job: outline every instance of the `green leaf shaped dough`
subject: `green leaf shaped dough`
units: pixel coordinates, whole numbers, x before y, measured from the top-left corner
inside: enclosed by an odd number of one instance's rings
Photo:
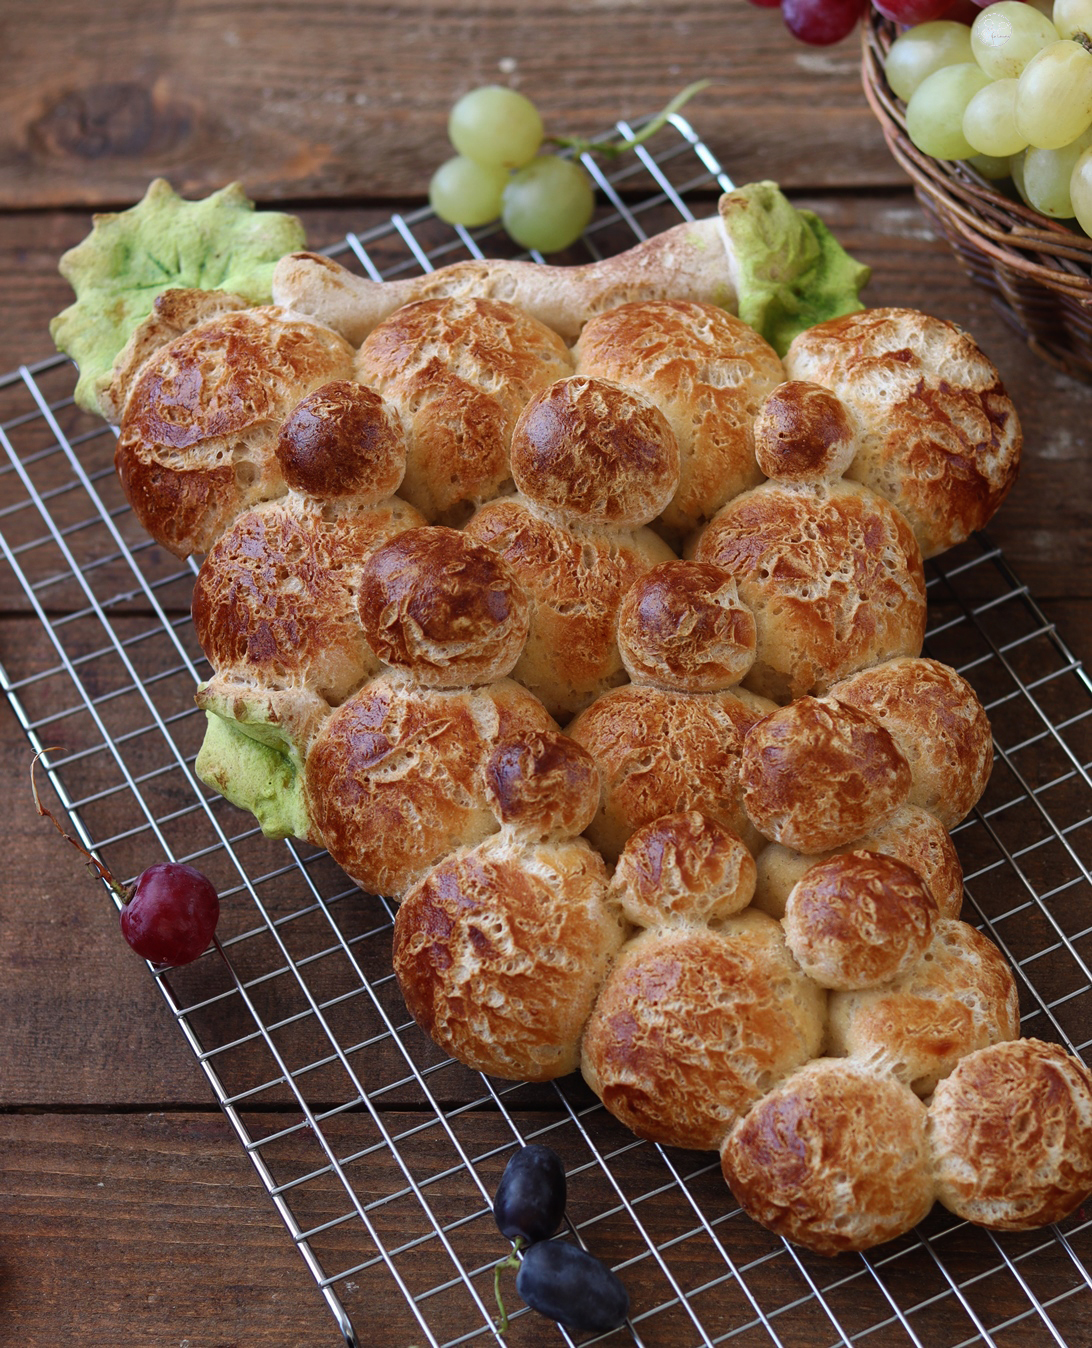
[[[119,213],[94,215],[92,234],[62,256],[59,270],[76,292],[77,300],[52,321],[49,331],[58,348],[76,361],[80,371],[75,400],[82,408],[102,414],[101,395],[109,387],[113,362],[135,329],[151,312],[156,296],[173,287],[229,291],[257,305],[270,302],[272,271],[279,257],[305,247],[305,233],[298,218],[279,212],[257,211],[236,182],[200,201],[186,201],[163,179],[155,179],[138,205]]]

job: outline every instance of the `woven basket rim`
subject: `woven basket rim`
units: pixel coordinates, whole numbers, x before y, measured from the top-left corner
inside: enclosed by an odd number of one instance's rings
[[[862,28],[862,81],[867,100],[882,129],[890,152],[941,220],[945,228],[999,266],[1092,309],[1092,240],[1004,195],[964,163],[931,159],[914,146],[906,132],[905,105],[891,90],[884,73],[885,55],[900,30],[873,8]]]

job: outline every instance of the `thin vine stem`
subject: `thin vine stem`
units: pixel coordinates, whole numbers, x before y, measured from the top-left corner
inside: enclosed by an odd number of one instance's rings
[[[632,139],[621,138],[610,141],[593,141],[578,137],[550,136],[546,138],[548,142],[564,148],[571,148],[576,156],[593,152],[611,160],[647,141],[661,129],[669,119],[697,94],[709,86],[712,81],[705,79],[690,84],[678,94]]]

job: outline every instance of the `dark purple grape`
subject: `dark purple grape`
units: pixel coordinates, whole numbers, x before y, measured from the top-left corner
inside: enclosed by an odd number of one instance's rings
[[[544,1241],[530,1247],[524,1255],[516,1281],[517,1291],[528,1306],[572,1330],[602,1332],[618,1327],[625,1321],[629,1308],[629,1297],[621,1281],[599,1260],[578,1246],[560,1241]]]
[[[566,1176],[560,1157],[549,1147],[533,1144],[521,1148],[508,1162],[495,1195],[494,1214],[500,1232],[511,1240],[520,1237],[527,1244],[545,1240],[557,1230],[562,1220],[566,1199]]]
[[[809,45],[829,45],[842,40],[851,33],[865,11],[865,0],[783,0],[782,11],[784,21],[792,35]]]
[[[214,934],[219,915],[219,900],[215,888],[201,872],[185,864],[169,862],[156,864],[144,870],[138,878],[131,897],[121,911],[120,922],[124,938],[134,951],[154,964],[182,965],[197,959],[207,948]]]

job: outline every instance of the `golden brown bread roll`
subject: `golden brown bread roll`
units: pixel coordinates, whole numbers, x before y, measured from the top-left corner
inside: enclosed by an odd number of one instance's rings
[[[759,1101],[726,1139],[721,1154],[723,1173],[737,1200],[751,1217],[784,1238],[823,1255],[870,1248],[904,1233],[925,1217],[934,1201],[924,1106],[906,1086],[863,1065],[842,1060],[819,1059],[805,1065]]]
[[[461,525],[475,505],[510,489],[509,445],[516,420],[526,403],[555,380],[572,372],[572,362],[564,342],[550,329],[514,306],[498,300],[465,297],[428,299],[403,306],[372,331],[357,353],[356,378],[380,392],[399,409],[407,428],[409,453],[402,493],[428,520]]]
[[[1092,1072],[1061,1048],[1032,1038],[989,1046],[967,1055],[938,1086],[928,1110],[938,1200],[961,1218],[999,1230],[1024,1230],[1062,1220],[1092,1194]]]
[[[929,944],[937,911],[935,901],[920,877],[906,865],[880,854],[857,849],[811,866],[789,894],[783,925],[790,950],[806,974],[825,988],[842,991],[873,987],[903,976],[916,964]]]
[[[831,389],[849,407],[860,443],[848,474],[886,497],[909,518],[924,556],[930,557],[964,540],[994,515],[1016,478],[1022,441],[1018,418],[997,372],[972,339],[955,325],[910,309],[869,309],[819,324],[795,338],[783,362],[791,379],[811,381]]]
[[[723,569],[699,562],[669,561],[655,566],[631,585],[618,610],[618,644],[623,663],[633,681],[686,692],[714,692],[740,683],[754,661],[756,638],[754,616],[739,599],[734,579]]]
[[[787,949],[779,925],[753,910],[725,919],[717,930],[672,927],[643,932],[623,948],[592,1012],[585,1032],[581,1061],[582,1074],[609,1111],[639,1135],[668,1145],[705,1149],[716,1147],[735,1119],[786,1074],[818,1052],[824,1036],[824,993],[801,973]]]
[[[738,912],[748,906],[754,891],[756,867],[751,854],[736,833],[695,811],[667,814],[636,830],[627,840],[610,883],[629,922],[641,927],[713,924]]]
[[[951,829],[969,813],[985,790],[992,769],[993,749],[989,720],[972,688],[956,671],[937,661],[924,658],[903,658],[884,662],[838,683],[831,690],[831,697],[868,713],[888,729],[910,766],[913,781],[908,801],[934,814],[946,828]]]
[[[284,494],[285,488],[275,450],[279,428],[287,413],[302,397],[331,380],[352,375],[353,351],[346,342],[331,330],[271,307],[216,314],[159,349],[143,364],[132,385],[124,412],[114,461],[126,495],[141,523],[155,539],[180,556],[207,551],[238,514],[259,502]]]
[[[762,480],[754,456],[752,423],[762,397],[785,377],[778,355],[752,328],[713,304],[671,299],[622,304],[587,321],[574,350],[578,373],[617,381],[650,397],[665,414],[677,438],[681,457],[681,475],[674,497],[662,514],[667,537],[677,540],[707,522],[726,501]]]
[[[406,467],[406,447],[402,426],[392,406],[374,391],[349,380],[336,380],[322,386],[296,404],[279,430],[276,452],[281,472],[288,487],[314,498],[326,500],[354,497],[373,504],[397,492]]]
[[[599,804],[599,776],[593,760],[581,746],[558,731],[527,732],[520,739],[498,744],[484,764],[485,792],[499,823],[533,839],[549,835],[576,836],[583,832],[593,819]]]
[[[905,519],[881,497],[855,483],[795,484],[770,481],[730,501],[701,534],[693,554],[696,560],[721,566],[735,576],[742,601],[755,613],[758,654],[744,684],[755,692],[781,702],[810,693],[825,693],[836,680],[893,655],[919,655],[924,635],[926,608],[924,575],[919,548]]]
[[[369,556],[361,572],[357,600],[361,622],[372,649],[384,663],[401,670],[418,683],[439,689],[487,683],[509,673],[520,656],[529,628],[529,601],[507,565],[495,553],[461,532],[438,525],[406,530]]]
[[[664,814],[696,810],[737,833],[752,850],[759,839],[742,806],[739,778],[739,765],[744,735],[770,704],[732,692],[689,694],[631,684],[606,693],[572,721],[567,732],[588,751],[599,769],[602,785],[601,807],[586,835],[610,862],[617,858],[631,832]]]
[[[816,384],[793,380],[778,385],[761,403],[754,422],[755,454],[759,467],[767,477],[789,482],[810,482],[841,477],[852,461],[856,448],[853,425],[847,410],[838,398],[828,390]]]
[[[910,769],[891,736],[878,722],[855,708],[827,699],[804,697],[774,711],[748,729],[741,749],[740,772],[743,804],[749,818],[761,835],[803,853],[818,853],[854,840],[884,822],[906,801],[911,785]]]
[[[937,904],[940,917],[958,918],[962,904],[962,870],[954,844],[945,829],[934,816],[916,806],[904,805],[884,823],[855,841],[816,855],[803,854],[778,844],[771,844],[758,853],[754,904],[777,919],[783,918],[789,892],[806,871],[817,862],[846,851],[861,849],[890,856],[904,863],[924,880]]]
[[[996,946],[965,922],[937,919],[932,940],[921,960],[899,979],[879,988],[830,994],[828,1051],[835,1055],[847,1055],[894,1074],[920,1095],[928,1096],[963,1056],[987,1045],[1014,1039],[1020,1030],[1018,996],[1012,972]]]
[[[395,672],[373,679],[343,704],[322,725],[306,759],[306,791],[316,829],[333,857],[364,891],[398,898],[431,868],[460,847],[477,843],[498,829],[484,781],[484,767],[495,745],[557,728],[537,699],[513,681],[501,680],[484,687],[448,690],[417,687]]]
[[[577,1067],[582,1031],[610,961],[623,939],[625,927],[618,907],[607,900],[607,874],[601,858],[582,840],[523,843],[506,833],[446,858],[407,895],[397,914],[394,932],[394,968],[408,1008],[419,1025],[447,1052],[476,1069],[503,1078],[541,1081],[564,1075]]]

